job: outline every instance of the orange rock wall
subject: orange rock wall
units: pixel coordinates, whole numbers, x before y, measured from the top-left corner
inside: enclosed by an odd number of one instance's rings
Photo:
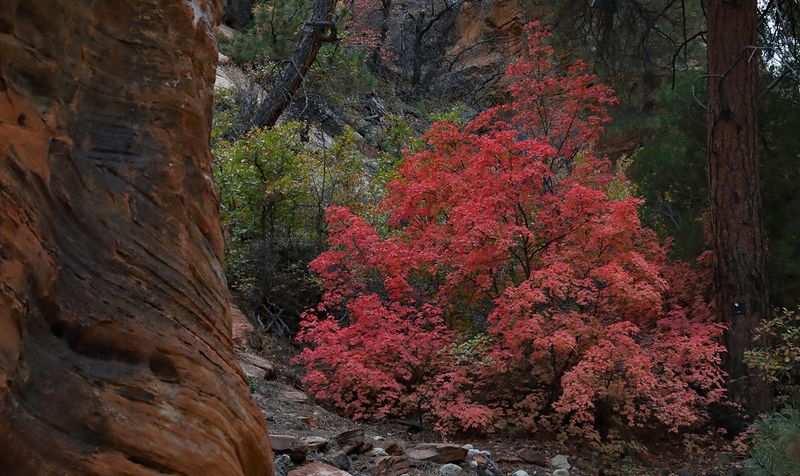
[[[189,475],[272,475],[273,469],[263,416],[249,397],[246,383],[233,356],[216,193],[211,178],[209,135],[216,50],[212,31],[221,12],[221,0],[3,0],[0,4],[0,474],[27,475],[65,474],[94,475],[184,474]]]
[[[452,35],[456,40],[447,54],[458,58],[458,66],[462,68],[497,68],[518,57],[522,52],[521,36],[525,22],[526,12],[522,4],[515,0],[494,0],[487,2],[465,3],[457,16]]]

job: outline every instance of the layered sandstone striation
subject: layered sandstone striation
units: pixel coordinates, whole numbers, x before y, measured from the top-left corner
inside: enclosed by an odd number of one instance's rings
[[[119,474],[272,475],[271,453],[262,416],[249,397],[246,383],[232,353],[230,316],[222,262],[222,244],[210,164],[209,133],[216,52],[213,30],[222,8],[221,0],[130,0],[126,1],[4,0],[0,3],[0,474],[31,475],[62,474],[99,475]]]

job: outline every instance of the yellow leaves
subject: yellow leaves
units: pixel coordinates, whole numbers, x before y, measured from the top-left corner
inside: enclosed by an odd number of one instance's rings
[[[633,163],[632,157],[628,155],[624,155],[616,161],[617,175],[613,178],[608,187],[607,194],[608,197],[615,200],[619,200],[635,196],[637,195],[637,189],[636,184],[626,178],[626,172]]]

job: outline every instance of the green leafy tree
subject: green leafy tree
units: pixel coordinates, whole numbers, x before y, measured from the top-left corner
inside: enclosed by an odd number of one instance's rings
[[[750,367],[760,370],[776,384],[779,392],[783,393],[784,399],[792,399],[792,393],[797,393],[797,386],[800,381],[800,315],[797,309],[790,309],[783,308],[776,310],[772,318],[764,323],[757,331],[756,339],[766,341],[770,344],[755,348],[746,353],[747,362]]]
[[[228,55],[236,62],[240,64],[258,61],[262,62],[287,57],[291,54],[297,39],[297,33],[302,23],[308,16],[313,7],[313,2],[306,0],[272,0],[268,1],[260,0],[253,8],[253,20],[251,26],[245,31],[236,33],[232,39],[223,39],[221,45],[224,53]]]
[[[357,208],[363,207],[367,200],[363,163],[364,159],[356,147],[356,135],[348,128],[331,144],[308,142],[303,139],[307,132],[301,123],[286,123],[268,130],[254,129],[238,140],[218,139],[213,146],[215,178],[220,192],[220,205],[226,241],[226,259],[231,287],[255,314],[274,323],[279,321],[285,333],[290,333],[298,309],[312,304],[318,293],[315,280],[311,278],[306,269],[307,262],[322,250],[325,234],[324,210],[330,205],[339,204]],[[222,128],[228,123],[220,122]]]

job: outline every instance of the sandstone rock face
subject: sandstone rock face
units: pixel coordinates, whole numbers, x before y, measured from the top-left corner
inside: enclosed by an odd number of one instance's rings
[[[514,0],[493,0],[486,2],[464,3],[456,19],[452,36],[457,40],[450,48],[449,53],[458,59],[457,66],[462,69],[491,70],[503,70],[503,66],[511,59],[518,57],[523,51],[522,39],[523,27],[526,22],[526,12],[521,3]]]
[[[505,84],[502,80],[508,64],[523,51],[522,33],[527,22],[539,18],[537,2],[511,0],[459,1],[442,2],[435,0],[392,0],[385,28],[387,35],[382,47],[390,53],[382,63],[393,75],[410,79],[417,94],[428,94],[435,97],[490,104],[505,97]],[[381,30],[382,14],[376,14],[375,29]],[[413,83],[415,68],[419,71],[419,83]],[[421,40],[418,33],[423,32]]]
[[[535,20],[541,20],[547,16],[553,8],[548,2],[508,0],[488,0],[479,2],[464,2],[460,8],[449,36],[450,40],[445,56],[450,69],[442,78],[446,85],[446,80],[451,78],[463,87],[470,88],[475,96],[489,99],[491,104],[495,101],[504,102],[508,83],[505,73],[509,63],[520,57],[526,51],[525,24]]]
[[[249,398],[245,380],[234,358],[222,258],[222,242],[210,166],[209,134],[216,51],[213,33],[222,0],[130,0],[126,1],[4,0],[0,4],[0,474],[29,475],[68,474],[72,475],[157,474],[270,475],[274,472],[263,417]]]
[[[234,305],[230,305],[230,312],[232,324],[232,339],[235,347],[241,348],[247,346],[249,338],[254,331],[253,326],[239,308]]]

